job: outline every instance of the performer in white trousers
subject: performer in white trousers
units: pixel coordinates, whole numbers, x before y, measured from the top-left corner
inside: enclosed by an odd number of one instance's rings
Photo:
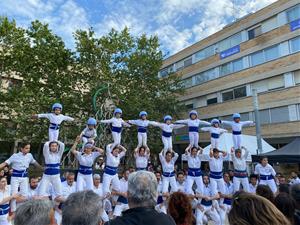
[[[239,113],[235,113],[232,117],[233,117],[233,121],[221,121],[221,124],[223,124],[231,127],[232,129],[232,133],[234,148],[236,149],[240,149],[242,146],[242,128],[246,126],[251,126],[256,124],[252,121],[240,121],[241,116],[240,115]]]
[[[215,200],[219,198],[219,194],[214,192],[209,182],[209,177],[205,175],[203,177],[203,184],[204,182],[203,190],[203,194],[196,194],[196,197],[198,197],[198,204],[196,210],[196,224],[198,225],[202,225],[203,223],[203,219],[204,215],[207,215],[213,221],[215,225],[221,225],[221,222],[220,217],[216,209],[212,206],[213,200]]]
[[[203,184],[201,166],[202,151],[201,147],[199,151],[198,151],[197,147],[192,147],[190,150],[189,146],[187,149],[186,147],[185,154],[187,155],[188,167],[188,175],[187,175],[185,191],[187,194],[192,195],[194,192],[192,188],[194,184],[195,182],[197,186],[196,193],[202,194],[203,192]]]
[[[219,127],[220,123],[218,119],[213,119],[211,122],[212,126],[210,127],[205,127],[201,128],[201,130],[206,132],[210,132],[211,138],[211,148],[215,148],[219,149],[219,136],[228,131]]]
[[[210,181],[211,189],[215,194],[219,192],[223,194],[224,194],[225,188],[224,183],[222,170],[223,168],[223,161],[227,155],[227,153],[223,151],[221,151],[217,149],[212,149],[211,148],[209,157],[210,177]],[[223,204],[223,199],[221,199],[219,204]],[[220,151],[223,154],[221,155],[220,156]]]
[[[117,172],[119,164],[120,164],[120,159],[125,156],[127,150],[122,146],[120,145],[116,146],[113,150],[111,147],[112,144],[108,144],[106,148],[106,164],[103,175],[103,194],[106,195],[112,192],[110,190],[110,186],[112,183],[112,188],[117,191],[120,190],[120,184]]]
[[[52,113],[38,114],[32,116],[32,118],[46,118],[50,121],[49,132],[49,141],[57,141],[59,136],[59,132],[60,126],[63,121],[74,121],[74,118],[67,116],[61,114],[62,110],[62,106],[60,103],[56,103],[52,105]]]
[[[148,148],[147,143],[147,130],[149,125],[152,125],[156,122],[147,120],[147,115],[148,115],[146,111],[141,111],[139,114],[140,119],[136,120],[129,120],[128,123],[134,125],[138,126],[138,143],[137,148],[144,146],[144,147]]]
[[[43,154],[45,159],[45,168],[43,176],[39,186],[39,196],[48,196],[48,191],[50,183],[51,184],[57,197],[60,197],[62,194],[62,188],[60,176],[60,164],[61,158],[64,152],[65,147],[64,143],[63,143],[59,141],[49,141],[44,144],[43,150]]]
[[[128,186],[128,182],[129,170],[127,170],[123,173],[123,177],[120,180],[120,188],[117,192],[117,190],[113,190],[112,193],[113,195],[117,195],[118,196],[117,203],[115,207],[113,215],[115,216],[113,217],[121,216],[124,211],[128,209],[129,209],[127,195]]]
[[[164,146],[163,151],[164,149],[164,154],[165,156],[166,152],[173,149],[172,142],[172,133],[174,129],[179,129],[187,125],[173,124],[172,123],[172,118],[170,115],[166,115],[164,118],[164,123],[159,123],[157,122],[153,124],[153,125],[161,128],[162,132],[162,141]]]
[[[71,151],[75,156],[79,163],[79,168],[77,178],[76,187],[76,191],[91,190],[93,190],[93,179],[92,175],[93,171],[92,169],[93,165],[94,162],[97,157],[104,153],[104,150],[100,148],[94,147],[92,143],[88,143],[84,146],[84,150],[83,153],[79,151],[76,150],[77,146],[77,145],[80,141],[80,136],[78,136],[75,141],[74,145],[72,146]],[[97,150],[94,153],[93,150]]]
[[[24,198],[26,198],[28,194],[28,182],[29,184],[28,178],[28,174],[27,170],[30,164],[34,164],[37,168],[43,169],[35,160],[30,152],[30,143],[26,143],[21,145],[20,152],[16,153],[15,153],[8,159],[4,162],[0,164],[0,170],[6,166],[11,166],[13,170],[13,172],[11,178],[11,194],[12,196],[16,194],[17,193],[21,194]],[[16,201],[12,199],[11,206],[11,211],[14,212],[16,211]]]
[[[164,157],[163,153],[163,149],[159,154],[159,158],[162,165],[163,176],[162,180],[163,186],[162,191],[163,193],[167,193],[169,188],[169,184],[171,187],[171,192],[175,192],[178,190],[176,182],[175,173],[175,163],[178,158],[178,155],[175,151],[174,156],[172,156],[173,152],[174,151],[168,151]]]
[[[199,125],[208,126],[212,125],[208,122],[201,120],[198,119],[198,115],[197,111],[193,110],[189,113],[189,117],[191,118],[184,120],[177,120],[175,123],[187,124],[189,128],[189,137],[190,147],[192,147],[194,146],[198,148],[200,146],[198,145],[199,139]]]
[[[96,127],[97,123],[96,119],[92,118],[89,118],[87,122],[87,126],[82,132],[80,135],[82,140],[83,146],[88,142],[94,144],[94,140],[97,136]]]
[[[276,177],[276,173],[273,167],[269,164],[268,163],[268,158],[264,156],[262,156],[259,163],[255,166],[255,170],[254,173],[258,175],[259,175],[259,184],[268,185],[271,189],[273,193],[276,193],[277,189],[276,183],[275,181]]]
[[[249,183],[247,171],[247,167],[246,160],[249,154],[249,152],[246,148],[242,147],[240,148],[242,149],[236,149],[232,148],[231,151],[231,157],[233,162],[234,170],[234,175],[233,179],[234,191],[239,191],[240,187],[240,184],[242,184],[243,188],[244,191],[249,192]],[[244,150],[244,154],[242,154],[242,150]]]
[[[116,108],[114,111],[114,117],[110,119],[106,120],[100,120],[100,123],[111,124],[112,124],[112,134],[113,140],[114,142],[109,146],[111,146],[111,150],[115,148],[117,146],[121,144],[121,135],[123,126],[128,127],[130,127],[130,125],[124,121],[121,117],[122,115],[122,111],[120,108]]]
[[[150,157],[150,149],[148,148],[144,149],[146,148],[142,146],[142,147],[137,148],[134,150],[134,154],[136,165],[136,171],[143,170],[147,170],[148,165],[148,161]]]

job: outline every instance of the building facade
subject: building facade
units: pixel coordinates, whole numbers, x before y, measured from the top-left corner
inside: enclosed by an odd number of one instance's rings
[[[300,135],[300,7],[299,0],[280,0],[252,14],[246,16],[226,26],[220,31],[165,59],[159,76],[163,78],[174,72],[181,78],[184,84],[185,92],[179,99],[189,110],[194,109],[198,111],[200,119],[209,120],[216,118],[227,120],[231,120],[231,115],[236,112],[240,113],[243,120],[254,120],[252,90],[256,88],[258,95],[262,136],[266,141],[275,147],[279,147],[289,142]],[[183,149],[188,141],[187,130],[183,128],[176,133],[174,142],[177,148]],[[204,146],[209,143],[209,134],[200,132],[200,144]],[[244,128],[243,134],[255,135],[255,127]]]

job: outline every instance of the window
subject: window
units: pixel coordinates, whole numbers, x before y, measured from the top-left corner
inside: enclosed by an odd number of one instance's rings
[[[284,87],[285,83],[284,85],[284,78],[281,74],[280,76],[273,77],[269,79],[268,80],[268,90],[272,90]]]
[[[184,80],[183,79],[183,84],[184,88],[188,88],[192,86],[193,86],[192,77],[189,78]]]
[[[197,62],[204,59],[209,57],[213,55],[214,55],[214,46],[210,46],[204,49],[199,51],[200,52],[195,53],[195,61]]]
[[[208,70],[204,72],[206,82],[207,80],[211,80],[219,77],[218,76],[218,75],[215,69],[215,68]]]
[[[235,72],[239,71],[243,69],[243,62],[242,58],[237,60],[236,60],[232,62],[233,66],[233,72]]]
[[[261,27],[262,31],[262,33],[264,33],[272,30],[276,28],[277,26],[277,16],[275,16],[263,22]]]
[[[222,93],[223,102],[224,101],[232,100],[234,98],[233,91],[230,91]]]
[[[270,123],[270,116],[269,109],[265,109],[267,110],[260,110],[259,113],[260,120],[261,124],[266,124]]]
[[[300,6],[299,4],[294,7],[288,10],[287,13],[288,22],[291,22],[296,20],[300,18]]]
[[[190,110],[194,109],[193,103],[189,104],[186,105],[187,110]]]
[[[248,119],[249,121],[249,113],[247,112],[248,113],[243,113],[239,114],[241,115],[241,120],[247,121]]]
[[[274,108],[270,109],[271,115],[271,119],[272,123],[277,123],[289,121],[289,111],[287,106],[282,107]]]
[[[244,97],[248,96],[247,95],[246,88],[246,86],[241,87],[237,88],[236,88],[232,90],[225,92],[222,93],[223,102],[224,101],[226,101],[239,98]]]
[[[201,83],[205,82],[204,77],[204,76],[201,72],[199,75],[198,73],[195,77],[195,85],[201,84]]]
[[[213,104],[218,103],[217,98],[216,96],[215,98],[213,98],[207,99],[207,105],[209,105]]]
[[[264,62],[264,60],[263,51],[258,51],[258,52],[251,54],[251,60],[252,66],[255,66],[260,64]]]
[[[294,71],[294,80],[296,85],[299,84],[300,84],[300,70],[296,70],[298,71]]]
[[[279,57],[279,47],[280,46],[276,45],[274,46],[273,46],[269,48],[264,50],[265,56],[265,61],[268,61],[273,60]]]
[[[232,73],[232,68],[230,67],[232,67],[231,63],[227,63],[220,66],[220,76],[222,76],[226,75],[230,73]]]
[[[226,115],[228,116],[224,116],[220,117],[221,120],[232,121],[232,115]]]
[[[180,70],[184,68],[184,61],[180,61],[175,64],[176,71]]]
[[[248,30],[248,39],[250,40],[262,34],[262,31],[261,26],[257,26],[259,27],[256,27],[250,30]]]
[[[297,37],[297,38],[290,40],[290,43],[291,53],[294,53],[300,51],[300,37]]]
[[[162,77],[166,77],[168,74],[168,68],[166,68],[160,71],[160,76]]]
[[[223,51],[230,48],[240,44],[242,41],[242,39],[241,32],[240,32],[236,34],[223,40],[218,43],[218,45],[219,51]]]
[[[192,65],[192,57],[189,58],[185,60],[184,61],[184,67],[186,67],[190,65]]]

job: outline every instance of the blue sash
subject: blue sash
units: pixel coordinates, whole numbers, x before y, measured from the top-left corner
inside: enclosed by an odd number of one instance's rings
[[[189,128],[189,132],[199,132],[199,127],[194,126],[190,126]]]
[[[105,173],[109,175],[116,175],[117,173],[117,171],[118,167],[114,167],[108,166],[106,165],[104,170],[104,174]]]
[[[138,132],[141,133],[147,133],[147,127],[139,126],[138,128]]]
[[[260,180],[270,180],[274,179],[273,175],[269,174],[271,175],[260,175]]]
[[[220,135],[216,133],[211,133],[211,137],[217,139],[218,139]]]
[[[12,177],[28,177],[28,173],[27,170],[17,170],[13,169]]]
[[[222,179],[223,177],[221,176],[223,176],[222,172],[223,171],[219,172],[210,171],[210,178],[217,179]]]
[[[202,172],[200,168],[188,168],[188,175],[193,177],[197,177],[202,176]]]
[[[232,134],[235,135],[241,135],[241,131],[232,131]]]
[[[146,171],[148,169],[146,168],[138,168],[137,166],[136,171]]]
[[[201,202],[202,205],[207,206],[211,206],[212,205],[212,201],[211,200],[209,201],[204,200],[206,199],[202,199]]]
[[[163,172],[163,176],[166,177],[171,177],[175,176],[175,172],[174,171],[172,172]]]
[[[81,137],[90,138],[91,138],[91,136],[84,135]]]
[[[84,166],[80,165],[79,168],[79,173],[80,173],[84,175],[88,175],[92,174],[93,170],[92,172],[92,167],[90,166]]]
[[[162,131],[162,136],[165,137],[172,137],[172,132],[170,132]]]
[[[112,126],[112,132],[121,133],[122,131],[122,127],[116,127]]]
[[[232,201],[232,199],[226,198],[225,197],[223,203],[227,205],[231,205]]]
[[[60,124],[50,123],[49,129],[55,130],[59,130],[60,126]]]
[[[117,202],[123,203],[124,204],[128,204],[128,199],[123,196],[119,196],[117,200]]]
[[[247,171],[245,170],[242,171],[238,170],[234,170],[234,177],[241,178],[249,177],[248,176]]]
[[[157,204],[160,204],[164,202],[163,197],[162,196],[158,196],[157,200]]]
[[[0,205],[0,215],[5,215],[9,213],[10,205],[8,204],[2,204],[4,205]]]
[[[44,174],[49,175],[55,175],[60,174],[60,163],[55,163],[57,164],[45,164],[46,168],[44,172]]]

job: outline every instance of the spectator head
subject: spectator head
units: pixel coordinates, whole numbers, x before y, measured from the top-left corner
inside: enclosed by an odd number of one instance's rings
[[[5,176],[1,176],[0,179],[0,189],[5,189],[5,188],[7,185],[7,178]]]
[[[274,202],[274,204],[284,215],[291,223],[292,225],[294,222],[294,216],[295,210],[296,205],[294,200],[289,194],[285,193],[280,193],[275,197]]]
[[[252,185],[256,185],[257,184],[258,176],[255,174],[251,174],[250,177],[250,182]]]
[[[62,225],[98,225],[101,221],[100,216],[102,212],[102,201],[99,195],[89,189],[88,191],[76,192],[71,194],[67,199],[64,204],[62,211]]]
[[[186,225],[192,225],[195,220],[193,215],[192,206],[190,200],[187,195],[181,192],[174,192],[170,197],[168,203],[168,213],[174,220],[177,225],[185,224]]]
[[[273,203],[274,201],[274,195],[272,191],[268,185],[258,185],[256,189],[256,194],[263,197],[267,199]]]
[[[30,225],[34,224],[39,225],[52,225],[56,224],[55,222],[53,205],[52,202],[47,199],[37,199],[33,200],[29,200],[20,205],[17,209],[15,215],[14,224],[17,225]]]
[[[299,211],[300,209],[300,184],[294,184],[296,185],[292,185],[291,190],[291,195],[294,200],[295,200],[296,204],[296,207]]]
[[[225,172],[223,175],[223,178],[226,183],[230,182],[230,177],[229,173]]]
[[[33,176],[35,177],[30,177],[30,178],[29,182],[30,188],[34,190],[38,187],[39,181],[38,177],[37,177]]]
[[[181,184],[184,182],[185,178],[184,173],[181,171],[177,173],[177,181]]]
[[[123,173],[123,178],[127,181],[130,174],[131,173],[130,170],[125,170]]]
[[[156,205],[157,197],[157,179],[153,173],[145,171],[139,171],[130,174],[128,180],[128,200],[129,206],[130,208],[143,207],[153,207]]]
[[[160,171],[156,171],[155,174],[158,184],[161,180],[161,172]]]
[[[264,198],[260,196],[249,193],[243,192],[236,192],[233,197],[232,208],[228,215],[229,225],[265,225],[269,224],[276,225],[290,225],[290,223],[284,216],[271,202]]]
[[[279,182],[279,184],[286,184],[287,182],[286,183],[286,178],[284,176],[280,176],[278,180]]]
[[[288,184],[280,184],[278,189],[279,193],[285,193],[290,194],[290,185]]]
[[[20,151],[24,154],[26,154],[30,152],[30,143],[22,143],[20,146]]]
[[[268,158],[265,156],[261,156],[259,160],[259,162],[260,162],[262,166],[266,166],[268,163]]]
[[[68,172],[66,176],[66,181],[69,186],[72,186],[74,182],[75,178],[75,174],[72,172]]]
[[[98,174],[94,174],[93,177],[93,182],[95,187],[98,187],[100,184],[101,180],[101,176]]]
[[[4,170],[0,170],[0,177],[3,177],[5,175],[5,171]]]

